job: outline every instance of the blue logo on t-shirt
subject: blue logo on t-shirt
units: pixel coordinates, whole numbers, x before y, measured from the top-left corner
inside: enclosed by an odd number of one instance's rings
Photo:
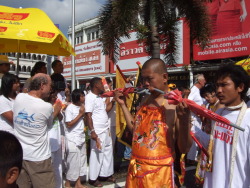
[[[34,112],[32,115],[28,116],[28,114],[23,108],[23,110],[19,112],[17,117],[21,119],[26,120],[30,122],[34,122],[35,121],[33,117],[34,116]]]

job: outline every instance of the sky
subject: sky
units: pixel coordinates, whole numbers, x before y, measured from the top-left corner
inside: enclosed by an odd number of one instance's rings
[[[0,0],[0,5],[16,8],[22,7],[23,8],[38,8],[44,11],[50,18],[55,24],[59,24],[60,29],[68,39],[67,33],[68,27],[72,25],[72,0]],[[75,23],[79,23],[83,21],[97,16],[102,6],[106,1],[107,0],[75,0]]]

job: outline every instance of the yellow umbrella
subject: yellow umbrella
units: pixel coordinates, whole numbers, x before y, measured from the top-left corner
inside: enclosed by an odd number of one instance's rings
[[[0,6],[0,52],[17,52],[36,53],[53,55],[64,56],[75,55],[73,47],[69,43],[65,36],[63,34],[54,24],[51,20],[42,10],[35,8],[24,8],[26,9],[18,8],[13,8],[4,6]]]
[[[237,65],[239,65],[243,67],[244,69],[248,74],[249,76],[250,74],[250,61],[249,56],[248,58],[235,63]]]

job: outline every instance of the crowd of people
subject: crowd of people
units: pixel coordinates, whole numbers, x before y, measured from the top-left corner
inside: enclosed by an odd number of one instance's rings
[[[99,96],[105,92],[103,83],[101,78],[95,77],[90,80],[88,92],[76,88],[70,93],[63,75],[63,63],[57,59],[51,64],[54,72],[51,76],[46,74],[46,64],[39,62],[34,66],[31,77],[26,83],[21,93],[19,78],[15,75],[8,73],[10,64],[6,57],[0,56],[0,76],[1,80],[0,101],[0,187],[7,188],[17,187],[52,188],[70,187],[81,188],[87,187],[82,180],[87,177],[89,184],[95,187],[103,187],[102,180],[115,183],[114,172],[114,150],[116,121],[115,116],[115,106],[119,105],[126,119],[127,127],[133,135],[131,156],[128,157],[130,161],[127,174],[126,187],[130,188],[143,187],[175,187],[180,184],[180,180],[174,178],[174,164],[178,162],[177,153],[186,154],[186,163],[193,164],[198,163],[196,173],[197,182],[207,188],[249,187],[250,163],[250,150],[248,146],[250,139],[250,116],[249,103],[246,104],[246,96],[249,84],[249,77],[242,67],[234,65],[223,66],[219,69],[215,82],[207,84],[204,75],[196,74],[193,88],[181,88],[183,98],[187,98],[227,119],[246,130],[241,131],[226,124],[216,122],[198,115],[190,111],[187,104],[182,100],[177,104],[172,104],[160,90],[166,93],[170,92],[167,70],[164,61],[160,59],[149,59],[143,64],[141,72],[143,85],[151,94],[143,97],[136,115],[132,116],[126,104],[126,97],[121,90],[114,90],[114,97],[103,98]],[[87,165],[87,134],[90,138],[90,151],[89,161]],[[200,151],[200,145],[192,139],[190,131],[208,152]],[[107,78],[108,89],[113,90],[112,81]]]

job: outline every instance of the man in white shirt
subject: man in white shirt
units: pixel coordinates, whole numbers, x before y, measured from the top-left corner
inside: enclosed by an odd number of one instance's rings
[[[94,77],[96,78],[91,79],[90,83],[91,91],[86,95],[85,102],[86,122],[89,128],[91,136],[91,149],[89,165],[89,182],[91,185],[99,187],[103,185],[98,181],[98,177],[104,178],[108,181],[116,182],[112,175],[114,174],[113,160],[113,152],[112,141],[109,127],[107,111],[109,111],[112,107],[112,103],[110,103],[110,99],[108,97],[106,100],[98,96],[104,92],[104,87],[101,78]]]
[[[212,171],[206,172],[204,186],[206,188],[250,188],[250,149],[249,145],[250,141],[250,111],[243,100],[246,94],[248,87],[249,77],[242,67],[234,65],[227,65],[219,69],[217,73],[217,79],[216,83],[217,89],[217,96],[219,99],[221,104],[225,104],[225,108],[220,108],[216,113],[226,118],[231,122],[245,129],[245,131],[241,131],[223,123],[215,122],[213,123],[211,137],[203,132],[197,129],[195,135],[208,150],[210,156],[209,160],[212,166]]]
[[[204,87],[206,82],[206,81],[203,74],[197,74],[195,77],[195,82],[188,97],[188,99],[192,100],[193,101],[199,105],[203,105],[203,100],[200,94],[200,89]],[[192,147],[190,149],[187,155],[188,162],[192,164],[196,159],[198,153],[198,149],[196,143],[193,141]],[[196,126],[199,128],[201,128],[201,120],[198,116],[193,113],[191,113],[191,120],[192,128],[190,129],[194,129],[194,126]]]
[[[30,85],[30,93],[20,93],[16,98],[13,109],[14,125],[14,132],[21,144],[23,149],[23,165],[22,170],[17,182],[20,187],[51,188],[55,188],[55,183],[53,170],[51,162],[51,153],[49,144],[48,133],[48,127],[49,123],[53,118],[52,113],[53,109],[51,104],[44,101],[49,96],[51,88],[51,80],[49,76],[42,73],[37,73],[33,78]]]

